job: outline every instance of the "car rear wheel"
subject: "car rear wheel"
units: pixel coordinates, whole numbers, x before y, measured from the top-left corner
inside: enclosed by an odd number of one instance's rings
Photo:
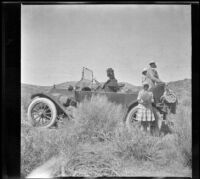
[[[41,98],[40,97],[33,99],[33,100],[30,104],[28,108],[28,119],[31,123],[32,125],[36,127],[47,128],[51,127],[56,121],[57,116],[57,112],[55,104],[50,100],[46,98]]]
[[[136,106],[132,108],[129,112],[126,118],[126,127],[127,127],[129,131],[134,127],[138,126],[140,123],[140,122],[136,120],[138,108],[137,106]]]
[[[138,109],[138,107],[136,106],[132,108],[129,112],[126,118],[126,127],[127,127],[129,131],[134,127],[139,127],[140,123],[141,122],[136,120]],[[154,108],[155,119],[157,119],[153,122],[152,123],[151,130],[153,135],[159,135],[159,130],[160,132],[162,122],[162,118],[157,109]]]

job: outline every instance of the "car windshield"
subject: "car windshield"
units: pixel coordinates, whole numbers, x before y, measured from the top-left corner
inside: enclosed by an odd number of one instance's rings
[[[89,81],[92,81],[93,79],[93,74],[92,70],[89,69],[84,67],[83,66],[82,79]]]

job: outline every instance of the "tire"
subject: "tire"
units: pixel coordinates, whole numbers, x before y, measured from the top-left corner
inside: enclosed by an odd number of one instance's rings
[[[130,132],[134,126],[138,126],[137,127],[140,125],[140,121],[136,121],[136,116],[138,108],[137,106],[136,106],[132,108],[129,112],[126,118],[126,126]],[[154,111],[156,114],[155,119],[156,120],[152,122],[151,130],[153,135],[159,135],[159,132],[161,128],[162,120],[162,119],[158,111],[158,109],[157,111],[154,107]]]
[[[32,126],[37,127],[44,128],[48,128],[52,126],[56,121],[57,116],[57,112],[55,104],[50,100],[46,98],[42,98],[38,97],[39,98],[34,98],[30,104],[28,108],[28,119],[32,125]]]
[[[131,129],[134,128],[132,127],[137,125],[141,122],[137,121],[136,120],[136,115],[138,108],[137,106],[136,106],[132,108],[129,112],[126,118],[126,120],[125,124],[129,131],[131,131]]]

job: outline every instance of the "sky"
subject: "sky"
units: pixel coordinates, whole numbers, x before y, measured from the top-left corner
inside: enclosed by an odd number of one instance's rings
[[[157,64],[157,70],[161,79],[166,82],[180,80],[187,78],[191,78],[191,9],[190,5],[22,5],[21,14],[21,82],[23,83],[46,86],[61,83],[68,81],[77,81],[81,79],[81,75],[82,67],[86,67],[94,71],[94,76],[98,81],[103,82],[107,80],[106,69],[110,67],[114,69],[116,78],[120,82],[127,82],[136,85],[141,85],[141,72],[144,67],[148,67],[149,61],[154,60]]]

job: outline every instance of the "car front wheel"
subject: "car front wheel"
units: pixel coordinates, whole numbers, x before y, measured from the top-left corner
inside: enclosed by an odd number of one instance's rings
[[[57,112],[55,104],[50,100],[46,98],[41,98],[40,97],[33,99],[33,100],[30,104],[28,108],[28,119],[31,123],[32,125],[36,127],[47,128],[51,127],[56,121],[57,116]]]

